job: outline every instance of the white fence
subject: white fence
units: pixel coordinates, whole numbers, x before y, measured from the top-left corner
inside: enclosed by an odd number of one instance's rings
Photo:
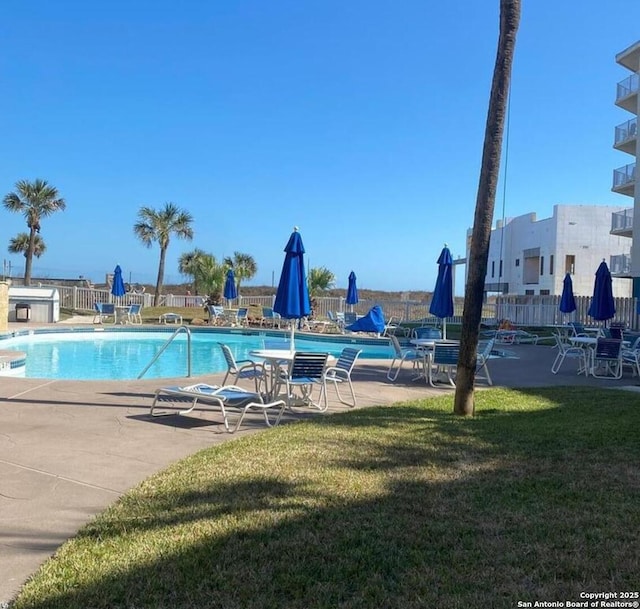
[[[575,296],[577,310],[570,314],[564,314],[559,310],[560,296],[502,296],[497,298],[496,305],[496,320],[506,319],[517,325],[526,326],[548,326],[562,324],[572,321],[577,321],[587,325],[599,324],[587,314],[591,301],[591,297],[581,296]],[[638,328],[637,299],[633,298],[615,298],[616,313],[612,321],[625,324],[629,328]]]
[[[571,321],[578,321],[588,324],[595,322],[587,314],[591,299],[587,297],[576,297],[577,311],[571,314],[564,314],[559,311],[560,296],[502,296],[497,298],[496,303],[485,305],[482,315],[483,322],[494,322],[505,318],[517,325],[526,326],[547,326],[561,324]],[[60,286],[56,286],[60,295],[60,307],[78,311],[94,311],[94,302],[112,302],[116,304],[140,304],[144,307],[153,306],[154,295],[145,293],[129,293],[121,297],[113,297],[107,289],[100,289]],[[398,300],[394,301],[362,300],[352,308],[357,313],[363,316],[373,305],[381,305],[387,319],[393,316],[395,320],[436,322],[438,320],[429,314],[429,303],[423,302]],[[627,298],[616,298],[616,314],[613,321],[624,323],[630,328],[638,328],[637,299]],[[316,299],[315,317],[319,319],[327,318],[327,311],[343,312],[351,309],[343,297],[322,297]],[[202,308],[204,300],[201,296],[167,294],[161,297],[160,306]],[[274,295],[264,296],[241,296],[230,303],[236,307],[252,305],[273,307]],[[462,303],[456,302],[453,317],[449,319],[449,323],[460,323],[462,316]]]

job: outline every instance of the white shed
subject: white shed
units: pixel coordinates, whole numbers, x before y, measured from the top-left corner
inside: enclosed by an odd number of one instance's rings
[[[13,287],[9,286],[9,321],[29,321],[52,323],[56,323],[60,320],[59,297],[59,293],[56,288],[44,287],[40,288],[32,287]]]

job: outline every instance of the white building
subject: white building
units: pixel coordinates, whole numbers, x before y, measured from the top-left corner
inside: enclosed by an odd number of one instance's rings
[[[611,254],[629,255],[631,244],[630,239],[610,233],[612,213],[625,211],[623,207],[591,205],[554,205],[553,217],[537,220],[535,212],[497,222],[496,228],[492,230],[485,287],[485,292],[515,295],[561,295],[566,272],[572,273],[574,294],[580,296],[592,296],[595,272],[603,258],[609,263]],[[632,294],[629,279],[613,278],[613,291],[615,297],[628,297]],[[467,261],[469,257],[471,233],[469,228],[467,235]]]
[[[632,198],[633,207],[612,215],[611,234],[630,238],[637,246],[631,248],[631,253],[626,258],[622,252],[612,258],[611,270],[613,274],[622,277],[633,278],[633,295],[640,298],[640,223],[634,224],[634,217],[640,217],[640,189],[636,189],[636,169],[638,157],[637,135],[638,117],[640,110],[640,98],[638,94],[640,86],[640,41],[627,48],[616,56],[616,62],[633,73],[617,84],[616,105],[633,116],[615,127],[614,148],[631,156],[630,162],[614,170],[612,191]]]

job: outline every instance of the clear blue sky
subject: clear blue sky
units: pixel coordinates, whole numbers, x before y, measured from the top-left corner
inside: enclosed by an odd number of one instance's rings
[[[34,275],[102,278],[119,263],[132,282],[155,282],[159,248],[146,249],[132,233],[140,206],[160,207],[170,200],[193,215],[195,236],[191,243],[173,239],[167,255],[166,283],[185,281],[176,270],[180,254],[198,247],[220,259],[237,251],[252,254],[260,268],[253,285],[277,283],[291,227],[299,225],[311,267],[329,267],[345,289],[349,272],[355,270],[360,288],[392,290],[431,290],[435,286],[436,260],[445,241],[455,257],[465,255],[465,235],[473,220],[489,92],[498,34],[498,0],[429,1],[425,0],[258,0],[215,2],[189,0],[33,1],[6,0],[0,9],[1,71],[0,119],[4,153],[0,168],[0,196],[13,191],[16,180],[44,178],[59,189],[68,209],[44,220],[41,234],[47,245],[46,255],[34,261]],[[539,218],[549,217],[554,203],[632,205],[631,199],[610,193],[613,169],[629,162],[630,157],[612,149],[614,127],[631,117],[614,105],[616,83],[631,74],[615,63],[615,55],[640,38],[639,0],[524,0],[513,73],[506,180],[499,187],[494,218],[536,211]],[[22,275],[23,257],[7,254],[8,239],[27,228],[22,217],[0,209],[0,258],[11,262],[15,274]]]

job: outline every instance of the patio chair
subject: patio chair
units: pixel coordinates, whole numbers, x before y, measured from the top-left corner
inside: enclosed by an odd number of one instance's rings
[[[276,313],[271,307],[263,307],[262,312],[261,325],[270,327],[275,328],[275,327],[280,328],[281,324],[281,318],[280,314]]]
[[[93,320],[94,324],[98,323],[100,324],[104,323],[107,318],[112,317],[114,324],[116,320],[116,316],[115,305],[111,303],[104,303],[98,302],[94,304],[94,308],[95,312]]]
[[[229,376],[234,376],[237,382],[242,379],[253,379],[256,392],[260,391],[261,384],[266,381],[266,370],[263,364],[250,359],[236,360],[229,346],[223,343],[218,343],[222,350],[227,366],[227,370],[222,384],[225,385]]]
[[[402,348],[397,337],[393,335],[389,336],[390,343],[394,350],[394,356],[389,367],[387,374],[387,379],[395,383],[404,362],[411,362],[414,369],[424,362],[425,352],[421,350],[413,348]]]
[[[356,407],[356,398],[351,378],[351,373],[355,365],[356,361],[362,350],[351,348],[344,348],[335,365],[328,367],[325,371],[324,375],[326,383],[333,383],[335,387],[338,400],[342,403],[351,407]],[[339,387],[343,382],[348,385],[351,395],[351,401],[344,400],[340,394]]]
[[[492,386],[493,384],[487,365],[487,363],[490,358],[495,342],[495,337],[488,340],[481,340],[478,342],[477,353],[476,378],[484,378],[487,382],[488,385]],[[484,377],[480,375],[484,371]]]
[[[433,339],[438,340],[442,338],[442,333],[438,328],[431,326],[422,326],[413,329],[411,334],[412,338],[419,339]]]
[[[357,321],[357,314],[354,312],[344,312],[343,315],[343,328],[345,328],[354,323]]]
[[[208,316],[208,325],[217,325],[222,319],[224,313],[224,309],[222,306],[214,305],[206,305]]]
[[[287,405],[289,409],[298,406],[308,406],[316,408],[322,412],[326,411],[328,407],[325,374],[324,375],[329,353],[305,352],[295,352],[294,357],[288,369],[280,374],[279,384],[285,388]],[[315,385],[320,386],[320,394],[318,400],[314,401],[311,396]],[[300,393],[296,396],[296,390]]]
[[[626,348],[623,347],[621,354],[623,367],[626,366],[631,366],[633,370],[633,376],[638,375],[640,378],[640,336],[637,336],[631,346]]]
[[[451,342],[436,342],[433,349],[427,354],[426,373],[427,383],[436,388],[434,374],[445,374],[448,384],[455,387],[455,383],[452,376],[457,366],[460,348],[460,344]]]
[[[142,324],[142,319],[141,314],[142,304],[131,304],[129,308],[127,315],[127,322],[133,324]]]
[[[613,378],[618,379],[622,377],[622,341],[618,339],[611,339],[599,337],[595,347],[591,353],[591,373],[594,378]]]
[[[551,367],[551,373],[557,374],[566,358],[574,359],[578,359],[578,374],[584,371],[586,375],[588,370],[587,357],[587,350],[581,346],[572,344],[566,340],[565,335],[559,332],[554,332],[554,337],[558,351]]]
[[[242,307],[238,309],[236,317],[237,323],[241,326],[249,326],[248,311],[248,307]]]
[[[388,337],[392,335],[396,336],[399,335],[405,336],[409,336],[410,329],[401,326],[402,320],[393,316],[391,316],[385,323],[384,330],[382,336]]]
[[[277,400],[265,403],[260,394],[247,391],[240,387],[232,385],[219,387],[205,384],[198,384],[190,386],[174,386],[162,387],[156,390],[149,414],[154,417],[172,415],[184,415],[190,413],[200,404],[218,407],[222,414],[225,430],[230,433],[235,433],[240,427],[247,413],[253,409],[262,412],[266,425],[270,427],[278,425],[287,403],[283,400]],[[161,399],[166,407],[167,402],[179,403],[190,400],[190,406],[184,410],[156,411],[156,406]],[[229,409],[239,410],[240,414],[232,430],[230,427]],[[276,415],[275,420],[271,423],[268,412],[273,409]]]

